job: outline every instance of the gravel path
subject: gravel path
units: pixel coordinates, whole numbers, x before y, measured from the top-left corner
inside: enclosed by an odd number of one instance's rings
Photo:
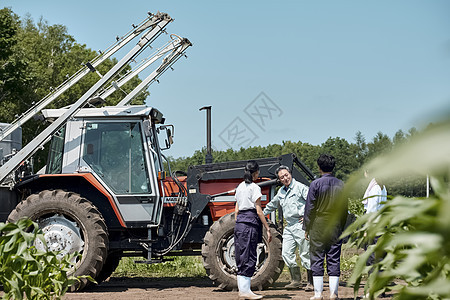
[[[87,299],[91,300],[95,299],[102,300],[126,300],[131,299],[135,300],[148,299],[196,299],[202,299],[206,300],[217,299],[226,300],[231,299],[236,300],[238,295],[236,291],[224,291],[213,285],[208,277],[200,278],[119,278],[113,277],[100,285],[91,287],[79,293],[68,293],[63,298],[64,300]],[[264,295],[264,299],[308,299],[313,296],[313,292],[306,292],[303,290],[287,290],[283,288],[288,282],[288,278],[281,277],[276,283],[267,289],[256,293]],[[341,283],[339,290],[340,299],[354,299],[353,294],[353,288],[345,287],[345,283]],[[324,288],[324,299],[328,299],[328,283],[325,279]],[[359,298],[364,294],[361,288],[358,294]],[[392,294],[383,299],[390,299]]]

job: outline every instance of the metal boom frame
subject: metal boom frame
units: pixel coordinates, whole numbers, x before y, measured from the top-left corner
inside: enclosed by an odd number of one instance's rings
[[[115,47],[113,47],[107,52],[114,51],[109,56],[127,43],[138,36],[153,24],[154,26],[142,35],[138,43],[110,70],[98,81],[78,100],[68,108],[66,112],[45,129],[29,143],[17,153],[0,168],[0,183],[2,183],[8,175],[19,167],[22,162],[34,154],[40,146],[44,144],[58,129],[82,107],[87,103],[89,99],[101,89],[101,87],[115,76],[131,61],[135,59],[143,50],[147,46],[162,32],[164,27],[173,20],[166,14],[159,13],[138,27]],[[59,89],[56,97],[53,93],[51,97],[44,98],[41,102],[46,102],[32,108],[3,132],[3,136],[6,136],[20,126],[25,121],[41,110],[63,92],[74,84],[70,79]],[[75,75],[77,81],[89,72],[84,68],[80,74],[87,73],[83,75]],[[157,18],[156,26],[154,22],[153,18]]]
[[[85,66],[55,89],[57,90],[50,93],[29,109],[7,127],[0,131],[0,140],[2,140],[38,113],[85,76],[96,69],[95,68],[120,49],[148,28],[152,26],[152,34],[147,37],[149,43],[153,42],[164,30],[167,24],[174,20],[166,14],[162,13],[157,13],[159,14],[151,15],[123,37],[117,40],[117,42],[111,46],[105,51],[91,61],[85,64]]]

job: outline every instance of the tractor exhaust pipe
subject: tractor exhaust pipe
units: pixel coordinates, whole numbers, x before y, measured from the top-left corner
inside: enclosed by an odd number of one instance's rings
[[[199,109],[200,110],[206,110],[207,114],[206,126],[207,128],[207,152],[205,156],[205,164],[211,164],[213,161],[211,145],[211,107],[213,106],[205,106]]]

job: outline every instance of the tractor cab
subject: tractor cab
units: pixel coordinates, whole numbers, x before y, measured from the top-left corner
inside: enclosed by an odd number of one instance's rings
[[[161,129],[157,126],[165,122],[161,112],[154,108],[143,106],[131,106],[121,107],[116,106],[97,108],[83,108],[58,131],[52,138],[50,147],[48,163],[44,174],[60,174],[91,173],[114,199],[115,204],[125,224],[138,227],[158,224],[162,209],[161,196],[159,191],[157,177],[163,170],[158,135],[162,131],[167,133],[164,143],[170,146],[170,141],[171,136],[169,127],[165,126]],[[43,110],[43,114],[46,119],[56,119],[65,112],[63,108],[53,110]]]

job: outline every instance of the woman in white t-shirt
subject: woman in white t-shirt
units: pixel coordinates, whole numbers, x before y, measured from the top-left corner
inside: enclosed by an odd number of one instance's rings
[[[235,197],[236,201],[235,212],[236,225],[234,231],[235,253],[236,262],[238,270],[237,275],[237,279],[240,298],[249,299],[262,299],[261,295],[254,294],[251,290],[251,278],[255,272],[257,255],[256,251],[258,243],[262,242],[262,225],[266,229],[268,242],[270,242],[272,238],[268,224],[261,208],[261,188],[253,182],[259,177],[259,167],[256,161],[248,161],[245,168],[244,181],[236,188]]]

